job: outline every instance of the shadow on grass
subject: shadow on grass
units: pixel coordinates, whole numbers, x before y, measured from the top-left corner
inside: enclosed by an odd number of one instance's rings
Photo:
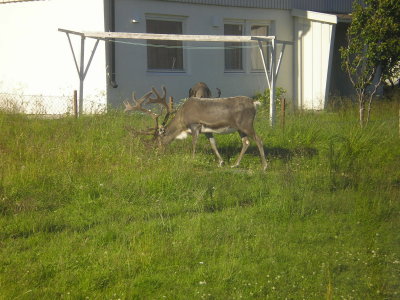
[[[302,157],[311,158],[318,154],[318,150],[314,148],[306,147],[299,147],[294,149],[290,149],[279,147],[273,147],[269,148],[264,146],[264,151],[267,158],[276,159],[281,159],[285,161],[289,161],[295,157]],[[240,153],[241,147],[233,146],[223,146],[218,148],[222,156],[226,157],[230,159],[237,156]],[[259,156],[259,151],[256,145],[251,145],[246,152],[245,155]],[[208,151],[212,152],[211,149]]]
[[[318,154],[318,150],[316,148],[306,147],[299,147],[292,149],[277,147],[266,147],[264,144],[264,151],[267,159],[280,159],[284,161],[289,161],[295,157],[300,157],[311,158]],[[188,138],[187,140],[173,143],[167,146],[162,149],[158,149],[158,146],[153,137],[143,136],[139,135],[134,136],[144,147],[146,151],[153,152],[167,153],[172,152],[180,151],[188,153],[191,153],[192,149],[192,139]],[[224,144],[222,143],[217,145],[218,150],[224,159],[229,161],[238,156],[241,150],[241,144],[232,143],[230,144]],[[196,153],[205,153],[213,155],[214,154],[208,141],[198,142],[196,149]],[[259,151],[253,140],[244,155],[248,155],[259,156]]]

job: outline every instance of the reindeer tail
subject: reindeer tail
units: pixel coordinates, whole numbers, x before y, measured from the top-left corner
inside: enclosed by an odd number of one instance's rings
[[[259,101],[254,101],[253,104],[256,109],[257,109],[257,107],[261,105],[261,102]]]

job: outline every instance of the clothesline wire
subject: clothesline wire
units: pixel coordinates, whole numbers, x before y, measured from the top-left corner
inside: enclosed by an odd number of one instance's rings
[[[189,46],[185,45],[175,46],[171,46],[158,44],[144,43],[133,42],[117,40],[107,40],[107,41],[120,44],[125,44],[137,46],[148,47],[161,48],[174,49],[178,49],[199,50],[211,50],[240,49],[251,49],[258,48],[258,45],[241,45],[235,46],[231,45],[227,46]],[[266,47],[270,47],[269,43]]]

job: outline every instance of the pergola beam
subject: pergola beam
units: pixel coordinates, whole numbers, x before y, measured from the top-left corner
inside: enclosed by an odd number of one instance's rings
[[[85,37],[82,33],[66,30],[58,30],[66,33],[73,56],[78,75],[79,79],[79,107],[78,114],[82,116],[83,110],[83,99],[84,79],[85,79],[91,63],[96,51],[100,39],[97,39],[94,46],[90,58],[85,68],[85,60],[84,56],[85,52]],[[81,38],[80,63],[79,66],[77,61],[75,52],[69,34],[76,34],[80,36]]]
[[[250,36],[208,35],[157,34],[143,33],[117,32],[78,32],[59,28],[58,31],[63,32],[67,34],[77,69],[80,81],[79,100],[79,113],[82,114],[83,110],[83,83],[97,47],[99,40],[120,39],[149,40],[168,40],[181,41],[204,42],[226,42],[249,43],[258,43],[260,53],[262,60],[268,86],[270,90],[270,125],[274,126],[275,119],[276,78],[280,67],[284,49],[286,44],[294,44],[291,42],[276,40],[275,36]],[[74,51],[70,39],[69,34],[79,35],[81,38],[81,55],[80,66],[79,69]],[[85,38],[92,38],[97,40],[86,68],[84,66],[84,49]],[[270,61],[270,70],[267,70],[266,59],[262,49],[263,45],[263,42],[271,42]],[[276,62],[276,43],[283,44],[279,57],[279,61]]]
[[[68,33],[80,35],[88,38],[103,39],[119,39],[154,40],[193,41],[198,42],[236,42],[240,43],[244,42],[249,43],[257,43],[258,40],[270,40],[275,39],[275,36],[249,36],[209,35],[200,35],[168,34],[135,33],[125,32],[78,32],[62,29],[58,29],[58,31]]]

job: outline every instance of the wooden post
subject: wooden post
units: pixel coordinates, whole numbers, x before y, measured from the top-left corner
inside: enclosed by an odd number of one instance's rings
[[[84,78],[84,71],[85,71],[84,66],[84,62],[85,42],[85,37],[83,36],[81,36],[81,49],[80,58],[79,77],[80,86],[79,89],[79,115],[81,116],[83,112],[83,100]]]
[[[185,35],[140,33],[118,32],[78,32],[59,28],[58,30],[67,34],[80,80],[78,114],[83,114],[83,82],[98,42],[105,39],[117,39],[159,40],[211,42],[211,41],[220,42],[231,42],[254,43],[258,42],[264,69],[270,91],[270,125],[273,126],[275,122],[276,96],[276,82],[278,73],[282,60],[285,44],[293,45],[293,42],[283,41],[276,41],[275,36],[237,36],[203,35]],[[85,37],[98,39],[97,41],[85,71],[84,69]],[[81,36],[81,51],[80,66],[78,66],[77,60],[68,34],[73,34]],[[271,47],[269,58],[271,62],[267,71],[265,56],[262,50],[262,41],[271,41]],[[277,43],[283,44],[278,61],[276,61]]]
[[[66,33],[68,38],[69,43],[73,56],[79,79],[79,105],[77,108],[77,116],[82,115],[83,111],[83,99],[84,91],[83,93],[84,85],[84,80],[86,76],[91,63],[95,53],[100,40],[97,39],[92,51],[90,58],[85,69],[85,58],[84,54],[85,50],[85,34],[66,30],[62,30],[58,30]],[[76,57],[74,49],[69,35],[70,33],[77,34],[81,36],[81,45],[80,62],[79,67]]]
[[[270,126],[273,127],[275,123],[275,117],[276,111],[275,113],[276,105],[276,67],[275,60],[276,46],[275,39],[272,39],[271,42],[272,47],[271,52],[271,59],[270,70],[271,68],[270,76],[271,74],[270,83]]]
[[[281,125],[284,130],[285,124],[285,112],[286,104],[286,100],[284,97],[281,101]]]
[[[74,90],[73,103],[73,112],[76,119],[78,116],[78,101],[77,90]]]
[[[171,112],[173,110],[173,106],[174,106],[173,102],[173,98],[171,95],[169,98],[169,105]]]

